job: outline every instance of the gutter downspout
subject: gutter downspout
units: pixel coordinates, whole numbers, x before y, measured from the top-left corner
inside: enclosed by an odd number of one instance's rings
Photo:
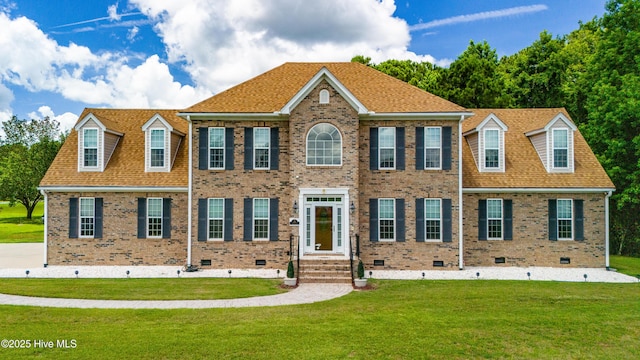
[[[464,120],[464,115],[461,116],[458,126],[458,180],[459,184],[458,201],[459,229],[458,227],[459,243],[459,269],[462,270],[464,269],[464,264],[463,233],[463,187],[462,180],[463,182],[462,165],[462,123]]]
[[[609,207],[609,200],[612,195],[612,191],[607,191],[605,198],[605,231],[605,266],[608,271],[610,267],[610,255],[609,244],[610,238],[609,234],[610,228],[610,221],[609,217],[610,212]]]
[[[193,162],[192,145],[193,141],[192,132],[193,134],[192,123],[189,115],[187,115],[187,120],[189,124],[189,128],[188,135],[189,139],[188,146],[188,208],[187,235],[188,239],[187,258],[187,266],[190,266],[192,263],[192,171],[193,173],[192,166]]]
[[[43,262],[45,269],[48,265],[47,259],[48,257],[48,251],[47,253],[48,247],[48,196],[46,192],[47,191],[41,190],[40,191],[44,198],[44,215],[43,213],[44,221],[44,250]]]

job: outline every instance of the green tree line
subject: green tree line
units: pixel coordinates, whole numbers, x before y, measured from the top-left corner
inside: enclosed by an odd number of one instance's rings
[[[611,199],[611,252],[625,255],[640,255],[640,153],[640,0],[610,0],[605,6],[604,14],[585,23],[579,23],[577,29],[567,35],[555,36],[545,31],[529,46],[512,55],[499,58],[495,50],[486,42],[471,42],[465,51],[446,68],[426,62],[416,62],[408,60],[388,60],[378,64],[371,63],[371,59],[360,55],[353,59],[467,108],[532,108],[565,107],[577,125],[617,188]]]

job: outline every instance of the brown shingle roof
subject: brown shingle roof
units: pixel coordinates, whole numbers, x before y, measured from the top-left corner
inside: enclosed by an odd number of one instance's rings
[[[380,113],[435,112],[456,112],[465,111],[463,107],[436,96],[372,68],[359,63],[345,62],[341,63],[286,63],[190,107],[183,111],[187,113],[271,113],[281,110],[324,66],[369,110]]]
[[[142,125],[156,114],[160,115],[177,130],[186,134],[188,130],[188,123],[184,119],[177,116],[177,110],[101,109],[84,109],[78,120],[84,119],[90,112],[108,128],[124,134],[121,138],[103,172],[78,172],[78,131],[72,130],[41,182],[39,186],[139,186],[186,187],[188,183],[188,139],[183,139],[170,172],[145,172],[145,146],[144,133],[141,129]]]
[[[548,173],[531,142],[525,133],[534,130],[544,128],[557,114],[562,113],[567,119],[571,119],[564,108],[552,108],[550,109],[470,109],[475,115],[462,122],[463,132],[471,130],[478,126],[489,114],[493,113],[508,126],[508,130],[505,134],[505,163],[506,167],[504,173],[487,172],[479,172],[467,141],[463,141],[463,188],[598,188],[613,189],[614,185],[598,161],[583,137],[577,130],[574,134],[574,173]]]

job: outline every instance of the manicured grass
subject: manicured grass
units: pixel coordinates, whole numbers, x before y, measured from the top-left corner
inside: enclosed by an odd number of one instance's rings
[[[13,207],[9,207],[8,202],[0,202],[0,243],[32,243],[43,242],[44,234],[44,226],[42,218],[45,206],[42,201],[37,204],[32,216],[32,220],[26,220],[26,208],[21,204],[17,204]]]
[[[184,300],[207,299],[223,299],[242,298],[277,294],[287,291],[279,287],[283,280],[261,279],[229,279],[211,278],[191,279],[177,278],[169,279],[163,278],[141,279],[31,279],[0,278],[0,288],[2,293],[9,294],[42,297],[117,300]]]
[[[419,359],[423,358],[446,359],[502,358],[535,359],[636,359],[640,348],[640,284],[573,283],[524,281],[419,281],[374,281],[377,290],[356,292],[332,301],[306,305],[264,308],[179,310],[130,310],[62,309],[9,306],[0,306],[0,337],[12,339],[75,340],[78,347],[71,349],[54,348],[0,349],[0,358],[23,359],[35,357],[55,359],[118,358],[155,359],[193,358],[240,359]]]
[[[634,257],[619,256],[615,255],[610,255],[610,266],[618,270],[618,272],[633,276],[640,276],[640,258]]]

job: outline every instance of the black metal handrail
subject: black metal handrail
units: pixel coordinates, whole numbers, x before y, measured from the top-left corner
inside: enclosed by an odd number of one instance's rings
[[[354,271],[353,264],[354,257],[353,254],[353,247],[352,240],[350,237],[349,242],[349,248],[350,266],[350,272],[352,281],[353,283],[354,278],[354,274],[353,269]]]

